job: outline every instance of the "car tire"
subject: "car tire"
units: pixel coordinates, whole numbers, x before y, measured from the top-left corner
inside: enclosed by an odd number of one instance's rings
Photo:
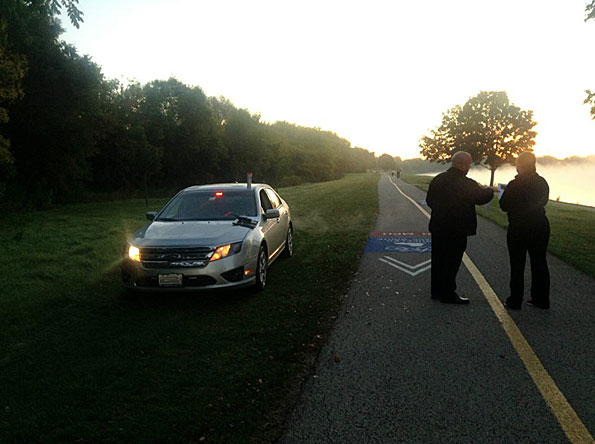
[[[293,229],[291,224],[290,224],[287,231],[285,247],[282,254],[285,257],[292,257],[294,253],[293,248]]]
[[[260,246],[257,260],[256,277],[256,281],[254,287],[254,291],[262,291],[266,286],[267,280],[268,258],[267,250],[264,244]]]

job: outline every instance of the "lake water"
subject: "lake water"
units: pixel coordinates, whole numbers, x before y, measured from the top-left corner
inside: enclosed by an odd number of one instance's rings
[[[560,167],[536,165],[538,174],[545,178],[549,185],[550,189],[550,199],[575,204],[591,206],[595,207],[595,163],[591,162],[587,162],[579,165],[573,164],[569,166]],[[515,167],[507,165],[496,170],[495,175],[494,184],[501,183],[506,184],[515,177],[517,173]],[[480,183],[485,184],[489,184],[490,176],[490,171],[481,167],[474,167],[469,171],[468,176]]]

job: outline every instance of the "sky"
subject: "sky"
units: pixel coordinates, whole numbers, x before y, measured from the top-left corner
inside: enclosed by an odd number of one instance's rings
[[[105,76],[127,82],[134,80],[143,83],[172,76],[189,85],[201,87],[208,96],[224,96],[237,106],[259,114],[265,122],[281,120],[334,132],[358,147],[407,159],[419,156],[419,139],[441,124],[442,113],[483,91],[506,91],[512,104],[533,112],[537,123],[536,154],[559,157],[595,155],[595,121],[591,119],[588,105],[583,104],[586,89],[595,90],[595,59],[592,55],[595,38],[595,21],[584,22],[586,0],[431,0],[417,1],[251,0],[79,0],[79,6],[85,19],[78,30],[63,16],[64,39],[101,66]]]

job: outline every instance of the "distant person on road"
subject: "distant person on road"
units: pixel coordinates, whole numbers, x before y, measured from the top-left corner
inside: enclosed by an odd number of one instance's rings
[[[429,227],[431,234],[432,249],[431,254],[431,297],[445,303],[462,304],[469,304],[469,299],[459,296],[456,292],[456,278],[467,244],[467,237],[476,234],[477,222],[475,210],[475,205],[481,205],[490,202],[493,196],[493,189],[481,187],[473,180],[466,177],[472,162],[472,157],[467,152],[459,151],[454,154],[451,160],[453,165],[446,171],[436,176],[430,183],[426,198],[426,202],[432,211]]]
[[[399,180],[401,175],[401,171],[399,168],[397,171],[397,177]]]
[[[516,160],[516,167],[518,174],[506,187],[501,197],[500,204],[501,209],[508,213],[509,226],[507,232],[507,242],[509,254],[511,272],[510,277],[510,295],[506,300],[505,305],[511,309],[520,309],[523,301],[524,293],[524,275],[526,256],[528,251],[531,265],[531,297],[527,302],[533,306],[546,309],[550,307],[549,293],[550,289],[550,276],[546,258],[547,247],[550,235],[550,225],[544,208],[549,199],[549,187],[545,179],[536,173],[536,158],[532,152],[522,152]]]

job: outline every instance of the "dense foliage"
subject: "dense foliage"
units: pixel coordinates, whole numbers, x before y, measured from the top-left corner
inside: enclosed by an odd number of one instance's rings
[[[86,56],[79,56],[75,48],[58,40],[62,31],[58,17],[62,8],[76,26],[82,21],[82,12],[77,9],[78,0],[0,0],[0,201],[27,202],[39,205],[78,200],[96,194],[134,194],[142,191],[173,190],[193,184],[223,181],[245,181],[247,171],[253,171],[255,181],[281,185],[337,179],[347,172],[360,172],[375,166],[375,155],[366,150],[351,147],[349,142],[333,133],[283,122],[269,123],[243,109],[238,109],[226,98],[207,97],[200,87],[186,85],[175,79],[151,81],[145,85],[134,83],[126,85],[104,78],[100,68]]]
[[[586,21],[591,19],[595,20],[595,0],[592,0],[591,2],[586,5],[586,9],[585,10],[587,14],[585,20]]]
[[[505,163],[514,161],[514,156],[522,151],[531,150],[535,143],[536,132],[531,129],[537,124],[533,120],[533,112],[529,110],[523,110],[509,102],[507,93],[502,91],[492,92],[484,91],[469,99],[462,107],[457,105],[444,113],[441,125],[428,136],[424,136],[420,142],[421,154],[427,159],[443,163],[448,162],[456,151],[466,151],[470,153],[476,164],[482,164],[491,170],[490,185],[493,185],[495,171]]]
[[[398,168],[397,162],[396,158],[393,157],[387,154],[382,154],[378,159],[378,167],[383,170],[388,171],[394,170]]]

